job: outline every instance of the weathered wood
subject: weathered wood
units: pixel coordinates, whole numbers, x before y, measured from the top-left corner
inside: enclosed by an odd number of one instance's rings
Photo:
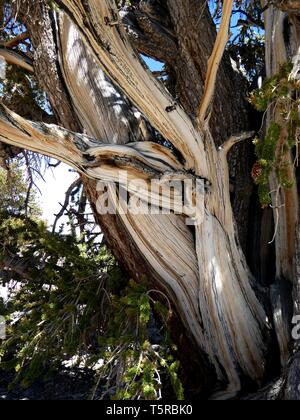
[[[226,46],[228,41],[230,24],[233,5],[233,0],[229,0],[224,2],[221,25],[220,29],[218,33],[214,48],[211,56],[208,62],[208,67],[203,97],[201,104],[198,111],[198,115],[199,121],[203,123],[207,117],[207,112],[211,104],[215,90],[218,71],[221,62],[223,57]]]
[[[217,150],[214,140],[208,127],[197,127],[187,113],[179,107],[168,113],[166,108],[173,104],[173,99],[142,65],[130,45],[122,27],[107,25],[107,17],[111,23],[118,17],[114,2],[106,0],[75,1],[65,0],[60,2],[70,17],[56,12],[55,28],[61,75],[59,81],[60,86],[66,85],[70,99],[68,120],[74,118],[74,125],[83,127],[86,135],[74,134],[63,129],[30,123],[2,108],[0,123],[3,141],[54,156],[72,165],[92,181],[87,183],[94,209],[101,194],[97,190],[94,179],[115,180],[115,172],[119,164],[135,175],[144,176],[145,166],[152,177],[159,173],[164,175],[181,170],[185,174],[206,178],[208,184],[204,199],[205,215],[203,223],[189,230],[183,217],[174,214],[157,216],[149,215],[117,214],[121,224],[122,235],[114,235],[114,242],[129,236],[128,249],[123,245],[118,249],[123,251],[128,259],[132,258],[132,266],[139,271],[133,252],[137,249],[142,261],[146,261],[149,274],[170,297],[187,330],[202,351],[206,353],[225,389],[223,397],[233,397],[241,389],[241,374],[259,383],[263,380],[268,342],[268,324],[264,310],[252,289],[252,278],[237,240],[230,199],[227,148]],[[127,143],[130,138],[128,131],[135,126],[134,135],[141,139],[140,117],[132,124],[128,122],[134,114],[128,102],[121,96],[122,107],[118,115],[118,106],[107,107],[110,98],[114,101],[118,96],[116,89],[100,72],[99,64],[139,108],[152,125],[181,153],[186,162],[175,158],[168,149],[155,146],[148,143],[119,145]],[[99,145],[99,137],[103,143],[117,143],[117,145]],[[53,92],[52,102],[57,102],[57,92]],[[47,80],[49,90],[53,81]]]
[[[88,5],[78,2],[64,0],[59,2],[66,10],[83,33],[85,43],[91,47],[95,58],[105,72],[125,93],[158,131],[178,149],[186,160],[186,169],[196,168],[197,174],[208,179],[207,167],[205,159],[199,160],[198,155],[205,156],[204,151],[203,139],[194,127],[190,119],[179,105],[173,112],[167,112],[167,108],[173,105],[173,99],[163,87],[142,64],[139,58],[132,48],[127,38],[125,30],[120,26],[111,27],[104,22],[107,17],[112,22],[118,14],[115,3],[109,0],[91,0]]]

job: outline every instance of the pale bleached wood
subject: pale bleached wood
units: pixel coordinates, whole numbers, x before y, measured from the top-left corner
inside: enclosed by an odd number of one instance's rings
[[[218,360],[225,367],[229,380],[229,384],[225,393],[220,394],[224,399],[234,395],[241,387],[239,375],[236,369],[237,365],[241,366],[246,375],[259,382],[263,378],[265,366],[265,354],[267,346],[267,330],[270,326],[264,310],[252,289],[252,277],[238,242],[235,231],[232,210],[230,204],[229,181],[229,175],[227,159],[227,152],[226,147],[217,152],[218,156],[212,153],[212,165],[215,169],[213,183],[215,194],[208,195],[206,203],[205,221],[196,227],[196,248],[199,265],[199,306],[206,329],[207,339],[207,353],[214,356],[212,360],[218,372]]]
[[[204,347],[203,333],[201,326],[201,315],[198,310],[198,265],[191,231],[187,227],[182,216],[160,214],[159,216],[150,214],[146,215],[131,215],[124,212],[120,216],[128,232],[147,262],[152,275],[157,278],[162,287],[167,289],[180,313],[187,328],[194,336],[200,348]],[[104,142],[115,143],[128,143],[128,133],[119,132],[118,128],[121,121],[128,118],[128,112],[122,112],[111,105],[115,100],[123,102],[114,87],[95,63],[95,59],[89,47],[83,42],[78,29],[64,13],[57,15],[58,31],[61,48],[59,53],[63,74],[80,119],[88,134],[94,136],[105,135]],[[139,142],[134,145],[135,149],[151,159],[157,160],[156,149],[162,147],[156,144],[147,142]],[[182,165],[177,162],[172,153],[168,151],[160,164],[170,166],[165,168],[168,173],[172,167],[177,171],[182,170]],[[89,151],[97,156],[101,151],[116,150],[115,146],[98,146]],[[113,190],[110,195],[110,199],[114,198]],[[82,64],[86,70],[82,74]],[[129,124],[125,122],[126,126],[131,131]],[[98,203],[103,197],[99,194]],[[134,115],[139,120],[141,115]],[[92,105],[89,98],[93,98]]]
[[[84,36],[84,42],[91,47],[95,59],[106,73],[125,93],[158,131],[178,149],[186,160],[186,169],[196,168],[199,176],[208,177],[206,159],[199,160],[198,156],[205,156],[202,136],[195,128],[189,117],[179,105],[173,112],[167,112],[167,108],[174,104],[174,100],[166,90],[141,63],[139,58],[132,48],[124,30],[121,25],[111,27],[105,23],[106,18],[113,22],[119,14],[114,0],[90,0],[87,7],[81,1],[61,0],[60,2],[77,24]],[[89,28],[94,27],[94,32]],[[85,23],[90,22],[90,26]]]
[[[0,103],[0,137],[4,142],[24,148],[53,157],[57,157],[74,167],[80,172],[87,173],[90,177],[114,182],[118,180],[118,169],[127,171],[129,179],[139,178],[146,180],[150,180],[156,176],[161,178],[168,172],[180,175],[180,178],[190,176],[168,148],[161,145],[149,142],[137,143],[130,143],[126,145],[111,145],[101,144],[100,140],[91,137],[84,134],[78,134],[57,126],[41,123],[35,123],[28,121],[16,114]]]
[[[222,17],[220,29],[217,36],[213,51],[208,63],[208,67],[203,97],[198,112],[198,116],[200,123],[203,123],[207,116],[207,112],[212,101],[215,90],[215,88],[218,70],[228,41],[229,35],[231,17],[233,5],[233,0],[224,0],[223,5]]]
[[[295,227],[297,222],[298,206],[297,190],[294,172],[294,163],[291,156],[287,156],[287,166],[286,170],[289,172],[290,178],[295,181],[295,187],[288,191],[282,189],[280,192],[279,202],[277,196],[278,184],[277,175],[273,173],[270,178],[270,189],[274,206],[274,216],[276,221],[279,211],[279,223],[275,239],[276,251],[276,270],[278,279],[283,276],[292,281],[293,275],[292,264],[295,242]],[[287,15],[272,5],[265,12],[266,40],[266,66],[267,78],[279,72],[281,66],[289,60],[287,49],[284,39],[283,33],[284,21]],[[269,126],[271,121],[277,121],[280,125],[284,124],[280,112],[270,108],[267,114],[267,122]],[[287,348],[286,343],[283,347]]]
[[[255,133],[254,131],[250,132],[244,132],[230,137],[220,148],[220,150],[222,150],[226,153],[224,154],[228,154],[232,147],[237,144],[243,141],[248,140],[254,137]]]
[[[72,95],[71,95],[73,106],[80,121],[84,127],[86,132],[96,137],[101,139],[106,143],[122,144],[137,141],[149,139],[149,135],[144,127],[145,123],[140,112],[133,108],[120,92],[107,77],[103,71],[98,65],[91,48],[86,45],[83,40],[79,30],[65,13],[55,13],[56,27],[56,35],[59,47],[58,52],[58,56],[65,83]]]
[[[198,306],[198,264],[194,244],[194,239],[182,216],[162,214],[133,215],[124,211],[119,215],[130,237],[140,251],[151,272],[151,276],[156,278],[161,287],[166,290],[178,311],[188,331],[190,331],[199,347],[204,348],[204,341],[201,316]],[[116,98],[118,103],[120,99],[113,86],[96,64],[91,50],[83,41],[77,28],[65,14],[61,13],[57,17],[59,38],[61,47],[60,56],[61,65],[65,80],[82,124],[89,135],[96,136],[100,134],[105,134],[104,142],[115,143],[128,143],[128,133],[119,132],[120,119],[124,120],[127,128],[131,133],[131,128],[126,121],[128,114],[125,108],[125,113],[111,105]],[[142,152],[147,158],[157,160],[156,149],[162,146],[147,142],[139,142],[134,145],[135,150]],[[184,168],[177,161],[169,150],[162,163],[169,174],[171,166],[177,171]],[[104,151],[116,150],[115,146],[98,146],[89,151],[96,156]],[[108,196],[111,200],[115,198],[113,185],[108,191]],[[98,192],[97,206],[103,199],[103,195]],[[135,114],[136,119],[140,119],[140,115]],[[85,69],[82,74],[82,63]],[[104,168],[98,168],[99,172]],[[125,203],[121,203],[124,209]]]
[[[193,327],[194,334],[199,344],[203,345],[203,336],[199,327],[201,323],[197,305],[197,292],[198,288],[197,271],[197,262],[194,251],[192,235],[188,230],[182,217],[162,214],[158,217],[151,215],[130,215],[123,213],[122,218],[132,236],[151,265],[155,276],[163,283],[163,287],[167,287],[171,290],[175,300],[180,302],[186,324]],[[105,172],[98,164],[94,168],[86,169],[87,162],[83,155],[88,155],[91,150],[91,156],[95,155],[99,157],[101,148],[106,154],[108,148],[110,159],[115,152],[119,157],[124,153],[129,156],[131,152],[130,145],[124,146],[106,146],[89,149],[89,146],[96,141],[90,137],[73,133],[53,125],[39,124],[28,122],[0,104],[0,140],[6,143],[11,144],[56,158],[67,163],[80,172],[86,173],[89,177],[106,181],[119,181],[117,170],[111,167]],[[155,155],[158,159],[158,150],[166,148],[155,144],[133,144],[140,152],[144,150],[153,155],[155,147]],[[140,158],[141,154],[137,156],[138,151],[134,150],[134,158]],[[170,153],[167,149],[166,162],[170,157]],[[130,180],[130,168],[127,167],[127,173]],[[175,167],[180,165],[172,158]],[[163,160],[163,156],[160,156],[159,160]],[[142,162],[146,158],[142,157]],[[152,175],[156,175],[155,171]]]

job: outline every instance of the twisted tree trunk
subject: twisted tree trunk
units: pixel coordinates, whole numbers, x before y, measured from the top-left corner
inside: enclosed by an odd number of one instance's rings
[[[253,291],[253,281],[238,240],[230,199],[227,154],[234,142],[248,135],[232,138],[219,149],[216,145],[221,137],[221,130],[214,124],[211,131],[207,117],[211,99],[202,92],[211,92],[215,85],[213,76],[209,77],[204,91],[204,71],[199,63],[193,63],[190,55],[188,69],[201,70],[202,83],[194,87],[200,99],[193,104],[188,94],[193,88],[187,88],[181,96],[184,108],[179,105],[174,106],[174,100],[162,85],[155,80],[133,49],[118,16],[114,1],[106,0],[73,1],[65,0],[58,2],[63,11],[50,11],[44,2],[38,2],[36,13],[43,16],[43,25],[31,22],[32,41],[35,48],[35,66],[44,87],[48,92],[58,119],[70,131],[54,126],[30,123],[1,106],[0,137],[3,142],[55,157],[68,163],[82,173],[92,203],[95,209],[102,193],[96,189],[96,180],[116,181],[119,169],[126,169],[130,177],[138,177],[148,182],[154,178],[178,179],[183,176],[194,181],[205,180],[204,219],[190,228],[185,221],[187,214],[137,215],[120,213],[98,218],[115,252],[125,262],[131,273],[138,278],[143,271],[168,294],[188,332],[201,350],[206,354],[224,388],[223,396],[234,396],[240,389],[244,377],[260,384],[264,378],[269,325],[262,305]],[[232,3],[228,1],[224,6],[224,24],[217,40],[207,73],[211,76],[223,53]],[[182,24],[187,11],[185,1],[169,1],[169,12],[176,31],[183,36]],[[206,7],[205,22],[210,31],[206,38],[207,52],[200,55],[202,64],[209,58],[215,39]],[[152,131],[149,122],[173,147],[174,153],[168,148],[151,142]],[[221,127],[232,118],[235,101],[231,100],[229,108],[223,107]],[[186,55],[196,45],[196,41],[185,44],[187,37],[175,38]],[[179,70],[177,84],[182,89]],[[201,118],[197,117],[201,103]],[[222,72],[230,65],[225,62]],[[233,124],[228,134],[237,127]],[[73,133],[83,131],[83,135]],[[144,198],[145,190],[139,198]]]

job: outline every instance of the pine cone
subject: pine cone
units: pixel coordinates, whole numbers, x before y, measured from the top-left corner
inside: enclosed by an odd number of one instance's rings
[[[262,175],[263,171],[263,169],[260,163],[258,162],[256,162],[253,167],[252,170],[251,174],[253,179],[254,179],[255,183],[256,182],[258,178]]]

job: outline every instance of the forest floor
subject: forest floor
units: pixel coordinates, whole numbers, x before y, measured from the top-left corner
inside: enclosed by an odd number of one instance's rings
[[[0,370],[0,401],[7,400],[90,400],[95,382],[95,372],[89,369],[70,368],[65,368],[60,371],[53,373],[46,378],[38,380],[29,387],[25,389],[18,386],[11,388],[10,385],[13,379],[13,375],[7,371]]]

